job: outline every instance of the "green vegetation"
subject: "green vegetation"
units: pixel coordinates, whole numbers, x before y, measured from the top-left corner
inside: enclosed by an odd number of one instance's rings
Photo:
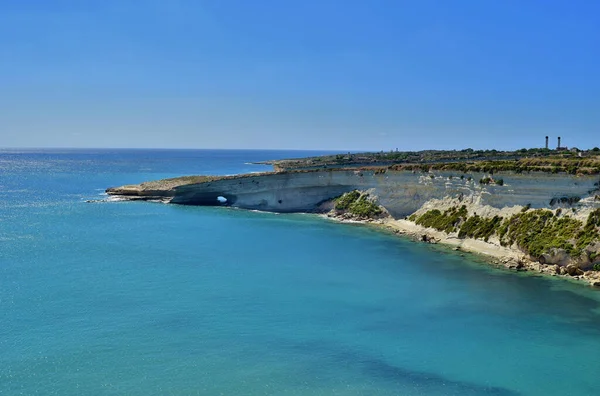
[[[470,237],[468,238],[482,239],[487,242],[490,237],[494,234],[502,222],[503,218],[499,216],[495,216],[492,218],[485,218],[475,215],[470,217],[461,225],[458,236],[461,238]]]
[[[467,218],[467,210],[465,204],[459,208],[454,207],[442,212],[436,209],[427,212],[416,219],[416,223],[425,227],[434,228],[439,231],[443,231],[449,233],[455,232],[459,224]]]
[[[600,227],[600,209],[594,209],[596,210],[592,211],[588,217],[587,224],[586,222],[586,227]]]
[[[515,244],[523,251],[534,257],[550,252],[552,248],[563,249],[572,256],[580,256],[588,246],[600,241],[600,208],[591,212],[585,225],[581,221],[571,217],[560,217],[547,209],[523,210],[507,219],[497,216],[486,218],[475,215],[469,217],[465,205],[451,208],[443,212],[437,209],[430,210],[420,216],[412,215],[410,219],[420,225],[449,233],[458,232],[458,238],[474,238],[488,241],[491,236],[497,236],[503,246],[511,246]],[[597,258],[597,253],[593,253],[589,259]]]
[[[523,250],[535,257],[548,252],[553,248],[563,249],[572,256],[580,256],[586,247],[595,242],[600,241],[600,234],[597,229],[600,225],[600,209],[596,209],[589,216],[585,226],[579,220],[569,217],[556,217],[550,210],[538,209],[522,213],[516,214],[506,221],[498,232],[502,244],[506,246],[516,243]]]
[[[499,178],[500,179],[495,179],[490,177],[486,177],[481,179],[480,179],[479,183],[483,185],[488,185],[493,184],[501,186],[505,185],[503,179]]]
[[[579,255],[581,252],[576,249],[577,235],[583,224],[578,220],[568,217],[557,218],[551,211],[543,209],[537,209],[514,215],[503,226],[502,235],[500,239],[502,245],[507,246],[515,244],[521,249],[532,256],[537,257],[553,248],[563,249],[568,253],[572,255]]]
[[[563,173],[587,175],[600,173],[600,157],[596,155],[582,158],[563,153],[561,156],[527,158],[518,158],[511,160],[489,160],[454,162],[439,162],[426,165],[400,164],[395,164],[389,167],[395,170],[420,170],[425,167],[427,171],[456,171],[464,173],[487,173],[492,174],[500,172],[512,172],[517,173],[534,172]]]
[[[375,203],[368,199],[367,194],[362,194],[358,191],[355,190],[344,194],[335,200],[335,210],[345,210],[358,217],[367,218],[373,218],[382,214],[382,209]]]
[[[349,212],[357,216],[371,218],[379,216],[382,212],[381,208],[376,204],[368,200],[367,196],[363,195],[356,202],[349,207]]]
[[[335,200],[335,209],[340,210],[345,210],[349,209],[351,205],[355,203],[359,198],[361,194],[357,191],[355,190],[344,194],[340,197]]]
[[[600,234],[597,229],[600,228],[600,209],[597,209],[589,214],[586,224],[583,229],[578,233],[577,238],[577,246],[579,249],[583,249],[589,245],[599,240],[600,238]]]
[[[430,150],[415,152],[403,152],[399,151],[368,153],[351,153],[296,159],[269,161],[277,170],[308,169],[313,168],[380,167],[384,169],[403,170],[426,172],[434,170],[443,171],[454,171],[464,173],[477,173],[514,172],[518,173],[539,171],[557,173],[562,172],[572,174],[600,174],[600,149],[593,149],[579,153],[570,151],[561,151],[537,149],[523,149],[515,151],[479,150],[470,149],[446,151],[436,150]]]

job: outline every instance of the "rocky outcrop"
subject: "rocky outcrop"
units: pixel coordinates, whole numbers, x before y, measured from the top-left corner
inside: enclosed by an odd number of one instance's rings
[[[373,195],[371,191],[362,191],[354,190],[350,192],[345,193],[333,200],[322,205],[321,208],[327,211],[327,217],[333,218],[344,221],[363,221],[367,222],[389,218],[390,216],[386,209],[378,203],[378,197]]]
[[[565,266],[570,260],[568,253],[563,249],[559,249],[553,248],[547,253],[545,253],[539,256],[538,261],[542,264],[546,264],[550,265],[552,264],[556,264],[560,266]]]

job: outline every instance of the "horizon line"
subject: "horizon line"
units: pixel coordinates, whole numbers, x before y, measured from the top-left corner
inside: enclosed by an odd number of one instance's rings
[[[212,147],[91,147],[79,147],[57,146],[44,147],[36,146],[0,146],[0,151],[3,150],[155,150],[159,151],[172,150],[191,151],[195,150],[232,151],[302,151],[352,153],[403,152],[438,151],[462,151],[470,149],[476,151],[488,151],[493,150],[509,152],[515,152],[524,149],[546,149],[552,151],[556,150],[555,148],[535,147],[524,147],[512,149],[478,148],[473,147],[445,149],[437,148],[415,149],[343,149],[339,148],[335,149],[321,149],[309,148],[305,149],[291,148],[234,148]],[[581,151],[590,151],[599,146],[582,149],[574,146],[569,149],[576,148]],[[562,148],[567,149],[564,145]]]

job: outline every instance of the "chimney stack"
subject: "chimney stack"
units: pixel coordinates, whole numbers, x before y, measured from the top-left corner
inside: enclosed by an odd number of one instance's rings
[[[545,138],[545,148],[548,149],[549,138],[547,135]]]
[[[558,144],[557,148],[560,149],[561,147],[561,138],[559,135],[558,140]]]

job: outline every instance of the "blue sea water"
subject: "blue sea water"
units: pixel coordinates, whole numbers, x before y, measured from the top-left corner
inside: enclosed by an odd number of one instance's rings
[[[533,395],[600,395],[600,292],[563,281],[505,272],[440,247],[414,243],[368,227],[339,224],[311,215],[281,215],[211,207],[189,207],[139,202],[85,202],[101,198],[106,187],[186,174],[227,174],[268,170],[248,162],[315,154],[307,152],[179,150],[0,150],[0,395]]]

